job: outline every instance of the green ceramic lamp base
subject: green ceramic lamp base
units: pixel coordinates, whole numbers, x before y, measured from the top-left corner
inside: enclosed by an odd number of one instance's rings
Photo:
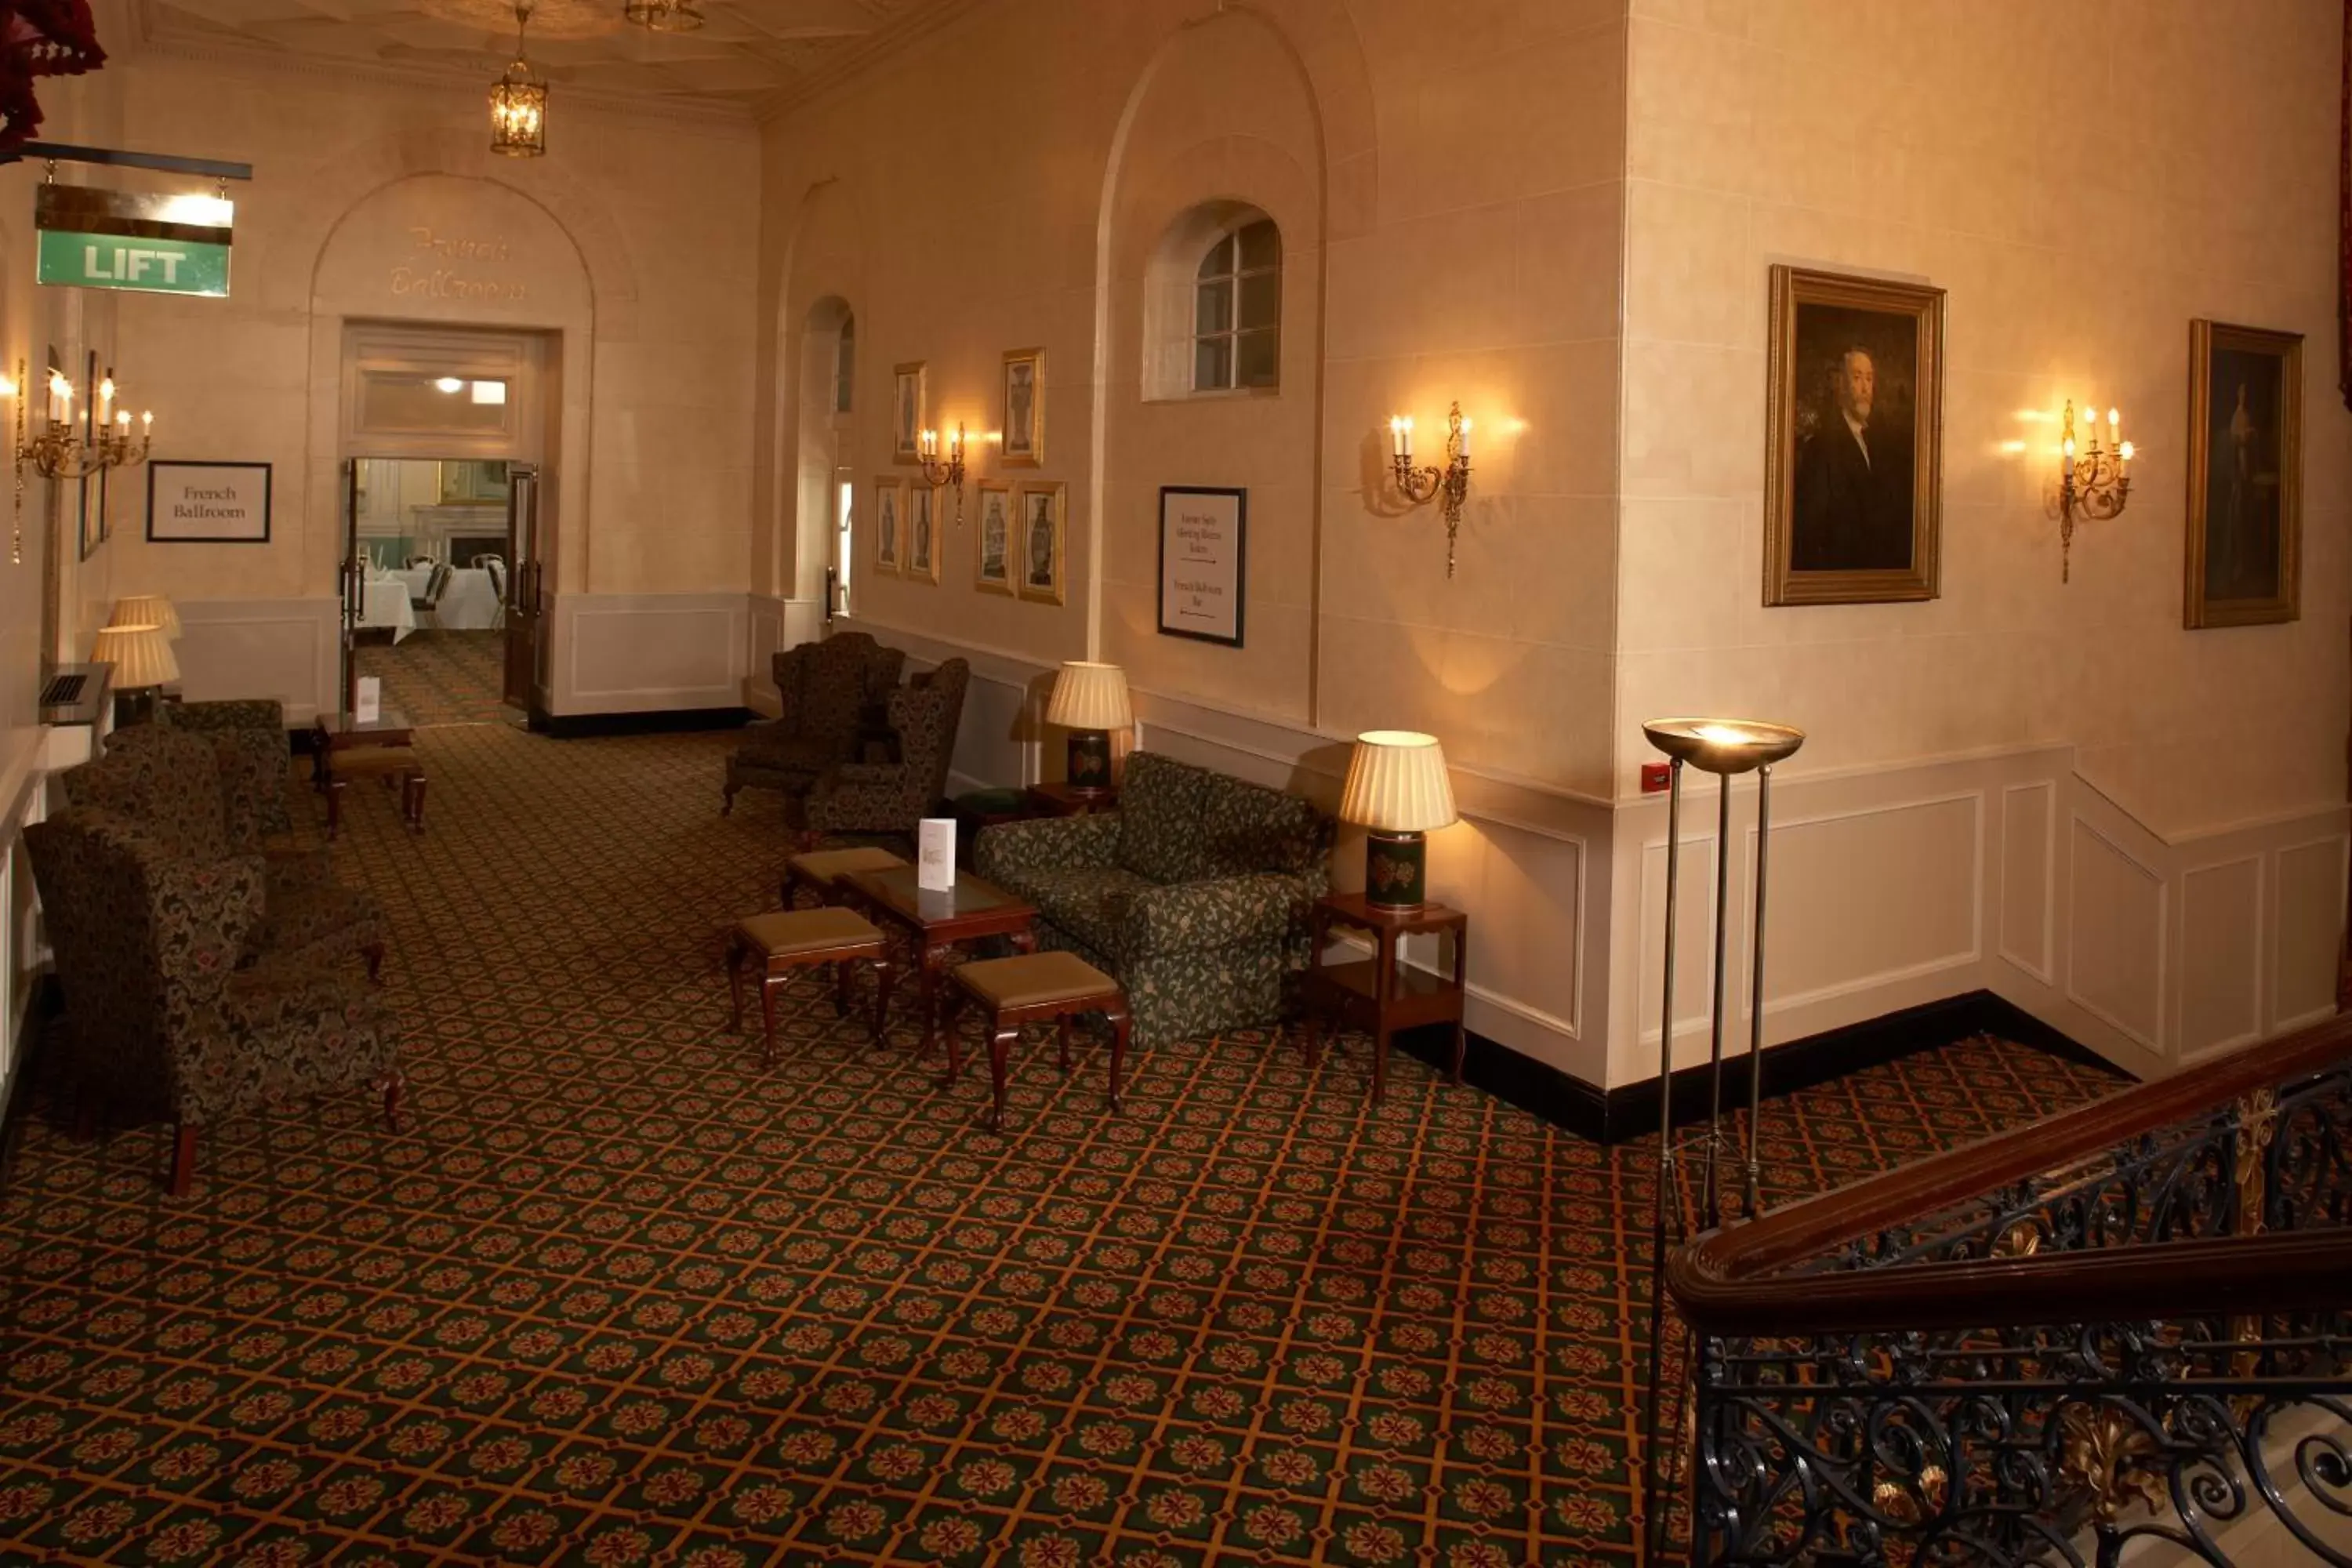
[[[1365,894],[1366,903],[1376,908],[1408,909],[1418,907],[1426,901],[1425,837],[1421,833],[1384,834],[1374,832],[1367,834]]]
[[[1112,785],[1111,752],[1108,731],[1104,730],[1072,730],[1068,737],[1066,782],[1072,789],[1087,791],[1108,791]]]

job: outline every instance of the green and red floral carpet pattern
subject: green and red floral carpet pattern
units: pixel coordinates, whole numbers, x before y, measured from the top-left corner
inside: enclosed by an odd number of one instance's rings
[[[520,710],[508,708],[502,701],[504,633],[497,631],[443,631],[427,628],[414,633],[397,644],[373,639],[360,643],[355,649],[360,674],[383,679],[384,705],[402,710],[419,727],[496,722],[520,717]]]
[[[1630,1444],[1640,1379],[1648,1155],[1601,1150],[1401,1059],[1384,1105],[1367,1104],[1360,1047],[1307,1072],[1297,1051],[1253,1033],[1143,1053],[1121,1118],[1104,1113],[1104,1047],[1089,1043],[1066,1082],[1040,1046],[1018,1058],[1006,1136],[983,1131],[984,1076],[939,1090],[905,1015],[877,1052],[813,984],[792,994],[779,1067],[729,1031],[719,941],[730,918],[771,901],[785,847],[772,800],[716,811],[726,735],[555,742],[488,725],[426,735],[435,805],[422,840],[363,802],[348,811],[340,864],[383,897],[395,930],[387,984],[405,1020],[414,1119],[394,1137],[358,1095],[212,1131],[190,1200],[162,1197],[160,1128],[73,1142],[39,1094],[21,1119],[0,1205],[0,1559],[174,1563],[967,1563],[1183,1565],[1213,1563],[1503,1565],[1631,1561]],[[2110,1080],[2028,1049],[1983,1041],[1868,1073],[1770,1107],[1764,1147],[1779,1193],[1833,1184],[2104,1090]]]

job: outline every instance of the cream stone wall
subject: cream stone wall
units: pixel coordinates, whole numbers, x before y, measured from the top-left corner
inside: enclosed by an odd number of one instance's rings
[[[157,411],[157,457],[268,461],[274,466],[273,537],[267,546],[148,544],[142,496],[102,553],[110,581],[85,607],[100,620],[112,595],[171,593],[192,628],[181,649],[193,695],[278,694],[301,713],[333,696],[332,597],[341,550],[341,332],[347,321],[528,330],[547,336],[555,450],[547,491],[556,550],[550,582],[559,599],[619,595],[595,626],[622,648],[672,655],[675,626],[647,602],[678,595],[697,609],[710,593],[738,595],[734,640],[719,650],[699,638],[691,670],[665,656],[655,685],[573,692],[570,650],[554,648],[548,698],[557,711],[732,703],[749,658],[740,608],[750,531],[756,218],[750,201],[757,134],[740,120],[607,110],[558,98],[545,159],[511,161],[488,154],[478,84],[391,82],[321,68],[197,58],[150,49],[116,61],[102,76],[121,96],[120,144],[253,163],[256,178],[229,191],[239,205],[230,299],[123,298],[112,336],[117,369],[136,405]],[[123,174],[112,183],[172,186],[168,178]]]

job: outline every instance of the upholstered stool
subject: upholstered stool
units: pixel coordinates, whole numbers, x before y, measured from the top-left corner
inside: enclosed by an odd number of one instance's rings
[[[733,1029],[742,1030],[742,970],[746,960],[756,954],[762,964],[761,986],[765,1061],[774,1060],[775,994],[794,970],[827,963],[835,964],[836,1012],[846,1016],[852,963],[862,961],[875,966],[877,987],[872,1030],[875,1042],[879,1043],[892,974],[882,932],[862,916],[846,910],[830,907],[801,910],[782,910],[748,917],[739,922],[730,935],[728,954]]]
[[[372,748],[344,752],[334,761],[326,780],[329,839],[334,839],[340,831],[343,795],[348,784],[354,779],[377,778],[400,788],[400,809],[404,822],[415,831],[423,832],[426,781],[425,771],[415,752],[406,748]]]
[[[880,847],[855,847],[836,849],[810,851],[791,856],[781,891],[781,906],[787,910],[793,909],[796,896],[803,888],[813,893],[821,906],[836,903],[840,879],[851,873],[899,868],[907,863],[902,858]]]
[[[949,998],[946,1028],[950,1058],[946,1085],[960,1074],[958,1016],[966,998],[980,1004],[989,1014],[987,1038],[993,1094],[992,1127],[1002,1128],[1009,1051],[1024,1024],[1053,1019],[1058,1024],[1059,1066],[1067,1074],[1071,1027],[1074,1018],[1088,1013],[1104,1013],[1112,1027],[1108,1105],[1114,1112],[1118,1110],[1121,1064],[1131,1027],[1127,1000],[1118,982],[1068,952],[1048,951],[962,963],[953,971],[956,987]]]

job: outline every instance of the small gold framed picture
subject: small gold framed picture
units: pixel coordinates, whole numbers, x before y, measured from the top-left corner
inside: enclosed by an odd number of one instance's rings
[[[2184,627],[2192,629],[2289,622],[2299,619],[2302,335],[2195,320],[2191,325]]]
[[[885,475],[875,481],[872,565],[877,572],[897,575],[902,571],[901,523],[907,510],[908,483],[904,478]]]
[[[1041,466],[1045,457],[1044,348],[1029,348],[1006,352],[1003,356],[1003,415],[1000,461],[1008,468],[1033,468]]]
[[[976,557],[975,584],[982,591],[1012,595],[1015,590],[1013,577],[1014,501],[1013,487],[1003,482],[985,481],[977,487],[977,522],[974,533]]]
[[[937,492],[926,482],[912,485],[904,511],[907,521],[907,541],[903,570],[905,576],[934,584],[940,582],[940,554],[937,526]]]
[[[1019,533],[1014,564],[1019,573],[1018,594],[1025,599],[1061,605],[1066,598],[1066,487],[1059,483],[1021,485],[1017,491]]]
[[[1771,268],[1763,602],[1768,606],[1927,600],[1939,594],[1940,384],[1946,297],[1940,289],[1778,266]]]
[[[910,362],[895,365],[892,410],[893,461],[902,464],[915,464],[920,461],[919,434],[925,427],[928,416],[926,362]]]

